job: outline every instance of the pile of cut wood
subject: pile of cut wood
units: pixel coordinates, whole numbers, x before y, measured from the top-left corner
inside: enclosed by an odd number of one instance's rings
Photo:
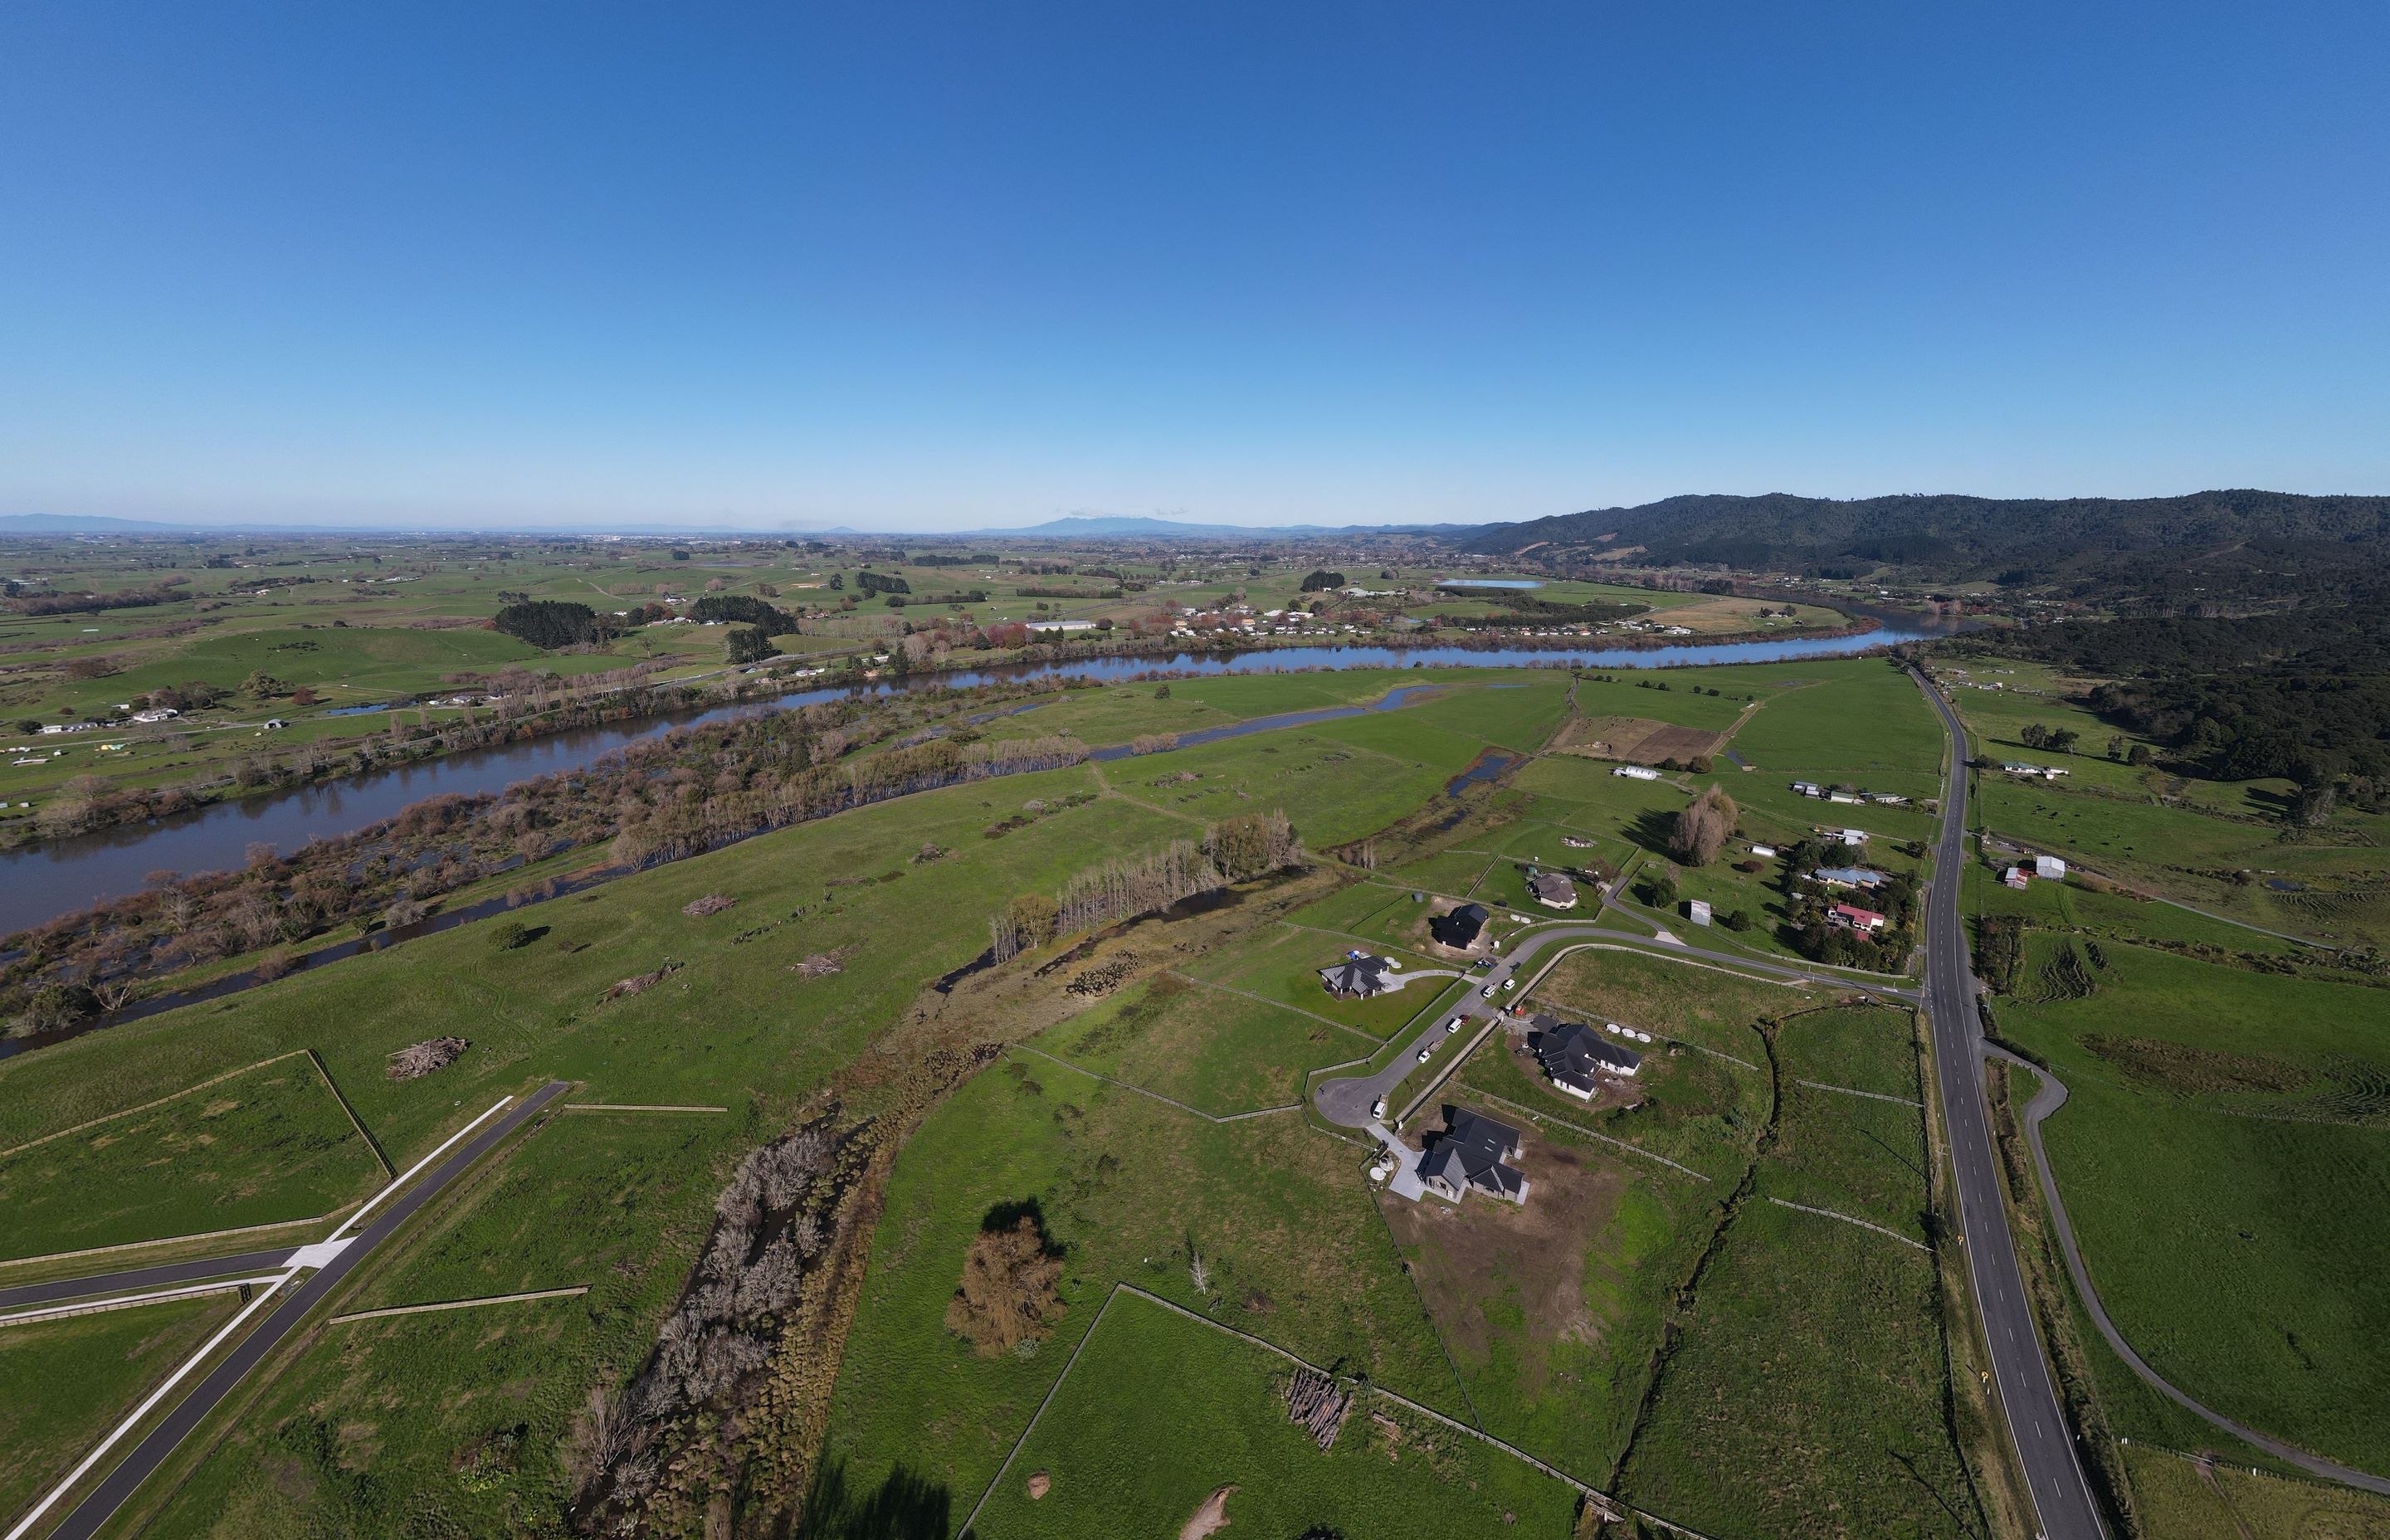
[[[726,910],[733,905],[736,901],[726,895],[714,893],[698,899],[684,906],[683,914],[690,918],[703,918]]]
[[[436,1038],[415,1044],[392,1054],[386,1072],[389,1078],[397,1081],[412,1080],[443,1069],[456,1059],[470,1045],[464,1039],[449,1036]]]
[[[1308,1367],[1298,1369],[1287,1382],[1285,1392],[1290,1419],[1310,1432],[1323,1451],[1331,1449],[1352,1404],[1353,1391],[1340,1386],[1334,1376]]]

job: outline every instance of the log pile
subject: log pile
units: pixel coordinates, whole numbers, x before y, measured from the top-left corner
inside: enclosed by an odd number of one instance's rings
[[[620,981],[601,993],[598,1004],[602,1004],[614,999],[636,995],[643,993],[683,966],[676,962],[667,962],[656,970]]]
[[[392,1081],[409,1081],[443,1069],[456,1059],[469,1046],[466,1040],[451,1036],[435,1038],[412,1045],[391,1055],[386,1073]]]
[[[685,906],[683,912],[687,918],[703,918],[726,910],[733,905],[735,900],[719,892],[697,899]]]
[[[1324,1452],[1331,1449],[1352,1404],[1353,1391],[1340,1387],[1333,1376],[1306,1367],[1296,1371],[1287,1382],[1285,1392],[1290,1420],[1306,1429]]]

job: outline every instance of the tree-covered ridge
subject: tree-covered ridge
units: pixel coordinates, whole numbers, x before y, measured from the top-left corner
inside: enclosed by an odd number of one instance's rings
[[[1462,537],[1463,548],[1493,555],[1536,548],[1539,558],[1607,558],[1637,564],[1713,563],[1738,568],[1852,577],[1888,564],[1944,577],[1977,577],[2077,587],[2101,583],[2167,595],[2328,592],[2390,556],[2390,496],[2312,496],[2250,490],[2227,490],[2156,498],[2001,499],[1945,494],[1837,500],[1781,494],[1677,496],[1634,507],[1589,511],[1487,528]]]
[[[2025,658],[2105,679],[2089,692],[2088,703],[2102,716],[2165,747],[2175,760],[2218,780],[2285,776],[2309,787],[2328,786],[2344,776],[2376,784],[2390,778],[2390,593],[2376,586],[2349,603],[2229,619],[2179,618],[2065,622],[2013,632],[1974,635],[1940,644],[1945,652]]]

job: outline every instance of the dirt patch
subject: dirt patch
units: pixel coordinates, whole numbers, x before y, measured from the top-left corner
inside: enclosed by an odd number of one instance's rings
[[[1730,738],[1731,734],[1696,729],[1647,719],[1611,715],[1572,718],[1553,744],[1554,751],[1591,758],[1656,765],[1671,758],[1684,763],[1697,756],[1715,757]]]
[[[1212,1493],[1181,1527],[1178,1540],[1202,1540],[1231,1523],[1226,1512],[1226,1503],[1228,1496],[1239,1489],[1233,1485],[1223,1485]]]
[[[1026,1484],[1027,1496],[1034,1501],[1040,1500],[1049,1493],[1052,1483],[1050,1475],[1043,1470],[1030,1475]]]
[[[1488,1302],[1508,1302],[1524,1320],[1527,1342],[1597,1341],[1604,1325],[1586,1307],[1585,1278],[1587,1239],[1607,1228],[1627,1178],[1615,1165],[1574,1147],[1539,1140],[1531,1132],[1520,1163],[1532,1183],[1528,1201],[1521,1207],[1474,1195],[1457,1206],[1380,1198],[1399,1243],[1418,1250],[1413,1277],[1449,1348],[1467,1362],[1483,1365],[1490,1355],[1494,1330],[1485,1309]],[[1523,1392],[1533,1396],[1544,1383],[1543,1354],[1520,1353]]]

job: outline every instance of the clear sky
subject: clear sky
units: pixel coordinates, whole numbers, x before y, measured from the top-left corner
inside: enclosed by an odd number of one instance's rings
[[[1245,523],[1514,520],[1690,492],[2163,494],[2219,485],[2390,493],[2390,5],[2002,4],[262,4],[18,0],[0,7],[0,511],[522,527],[571,520],[956,529],[1099,511]]]

